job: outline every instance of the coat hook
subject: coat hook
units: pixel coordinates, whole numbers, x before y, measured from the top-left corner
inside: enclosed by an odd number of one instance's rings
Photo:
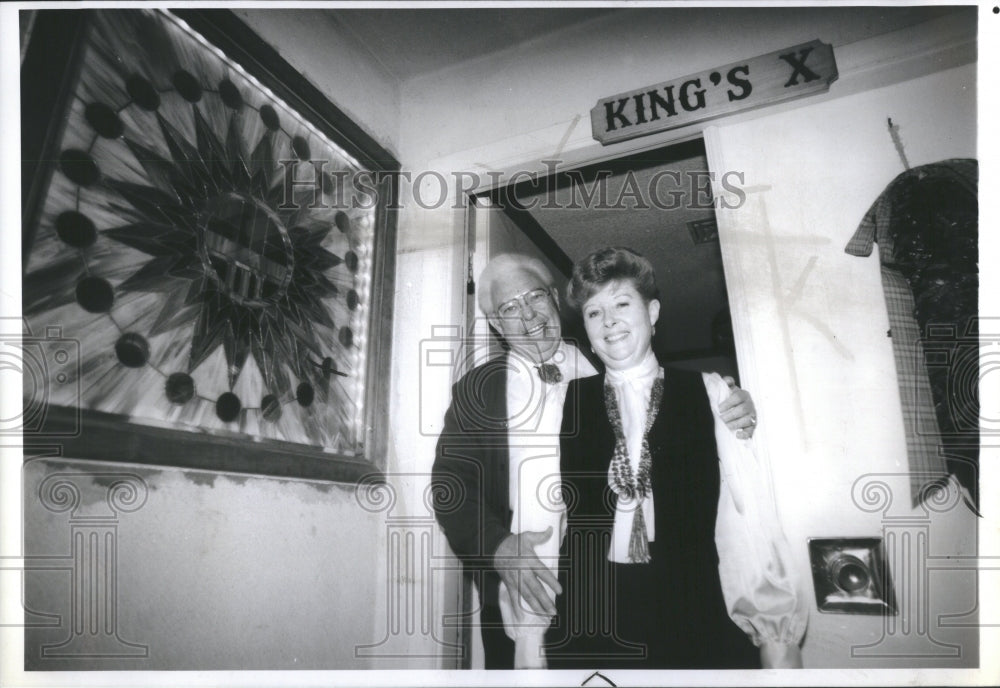
[[[899,135],[899,125],[894,125],[890,116],[888,119],[888,126],[889,132],[897,152],[903,165],[905,170],[909,170],[910,166],[906,156],[903,144]]]

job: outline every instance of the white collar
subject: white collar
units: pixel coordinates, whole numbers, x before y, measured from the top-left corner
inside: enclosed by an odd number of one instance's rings
[[[515,358],[520,363],[524,365],[517,368],[525,368],[533,370],[541,365],[550,364],[556,365],[564,373],[570,358],[567,345],[561,339],[556,349],[549,358],[544,361],[538,362],[531,358],[521,353],[512,346],[508,353],[511,358]]]
[[[617,369],[607,368],[606,372],[607,378],[612,384],[619,384],[627,382],[646,382],[651,383],[659,375],[660,369],[659,363],[651,347],[644,358],[634,366],[627,369]]]

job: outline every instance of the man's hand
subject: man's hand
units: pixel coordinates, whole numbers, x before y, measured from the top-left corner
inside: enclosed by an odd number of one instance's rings
[[[755,407],[749,393],[737,387],[733,378],[727,376],[723,378],[729,386],[733,393],[719,404],[720,416],[729,428],[736,432],[736,436],[743,440],[752,437],[757,421]]]
[[[511,534],[501,541],[494,555],[494,564],[496,569],[511,595],[512,601],[516,606],[521,607],[520,600],[524,600],[532,611],[538,614],[554,615],[557,611],[545,585],[560,595],[562,591],[555,574],[535,556],[534,546],[545,542],[552,534],[552,526],[543,531],[526,531],[519,534]]]

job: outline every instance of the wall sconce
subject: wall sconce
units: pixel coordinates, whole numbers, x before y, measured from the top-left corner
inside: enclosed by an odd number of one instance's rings
[[[808,542],[818,611],[828,613],[897,614],[890,572],[885,564],[881,538],[811,538]]]

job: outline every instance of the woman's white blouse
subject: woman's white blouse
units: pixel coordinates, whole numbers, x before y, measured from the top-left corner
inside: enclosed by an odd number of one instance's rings
[[[702,373],[715,419],[715,434],[720,464],[720,492],[715,533],[722,589],[729,615],[757,646],[771,651],[775,645],[797,645],[805,634],[808,618],[808,606],[800,593],[789,546],[778,521],[769,466],[755,450],[752,439],[739,440],[719,416],[718,405],[732,393],[720,375]]]

